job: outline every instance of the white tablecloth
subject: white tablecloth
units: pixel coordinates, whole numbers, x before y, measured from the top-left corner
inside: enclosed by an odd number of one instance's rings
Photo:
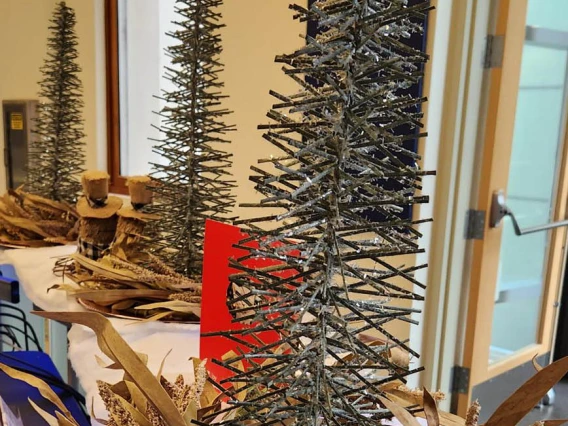
[[[388,426],[402,426],[402,422],[401,424],[397,419],[392,420],[394,421],[383,421],[383,425]],[[426,419],[421,418],[417,418],[419,424],[425,426],[429,425],[428,424]]]
[[[66,292],[61,290],[53,290],[48,293],[48,289],[54,285],[63,283],[63,278],[53,275],[53,268],[57,259],[73,254],[76,250],[76,246],[72,245],[60,246],[34,249],[30,248],[9,250],[4,251],[2,258],[3,263],[8,263],[13,265],[19,278],[20,288],[34,304],[43,310],[48,311],[64,311],[68,312],[85,311],[85,309],[78,304],[74,298],[68,297]],[[65,279],[67,283],[71,283],[69,279]]]
[[[168,357],[164,366],[163,375],[169,380],[174,380],[180,373],[188,380],[193,381],[193,364],[189,358],[199,357],[199,325],[185,324],[170,324],[155,322],[142,324],[120,319],[111,319],[114,326],[135,351],[149,356],[148,366],[153,373],[157,374],[160,364],[168,352],[172,351]],[[90,329],[80,325],[73,325],[69,333],[69,359],[85,392],[89,410],[94,397],[94,412],[97,418],[107,419],[106,411],[98,393],[96,381],[100,380],[113,384],[121,380],[123,373],[119,371],[105,369],[99,366],[94,355],[98,355],[110,364],[110,360],[102,354],[98,347],[95,335]],[[92,425],[100,425],[93,418]]]

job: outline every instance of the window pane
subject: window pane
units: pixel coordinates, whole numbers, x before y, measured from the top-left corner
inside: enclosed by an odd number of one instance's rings
[[[150,162],[155,162],[159,160],[152,150],[154,143],[151,139],[159,139],[160,118],[155,112],[161,111],[162,103],[158,98],[162,90],[169,90],[171,83],[162,77],[164,66],[172,66],[164,50],[173,40],[165,34],[176,28],[172,22],[176,19],[175,6],[176,0],[119,0],[119,70],[120,102],[120,129],[121,175],[128,176],[146,174],[150,171]]]
[[[545,28],[553,30],[566,31],[568,30],[567,15],[568,17],[568,1],[564,0],[532,0],[528,2],[527,23],[528,26],[532,26]]]
[[[515,214],[522,228],[545,224],[552,220],[559,151],[562,145],[565,110],[564,111],[567,74],[568,50],[539,45],[538,41],[527,41],[524,46],[516,115],[507,194],[507,204]],[[514,234],[513,227],[509,224],[504,226],[500,254],[499,273],[493,321],[490,362],[496,362],[538,341],[538,332],[543,289],[545,284],[549,233],[542,232],[519,237]],[[539,0],[528,4],[541,4]]]

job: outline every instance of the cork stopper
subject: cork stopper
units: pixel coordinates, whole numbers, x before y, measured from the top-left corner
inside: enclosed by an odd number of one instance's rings
[[[82,176],[81,181],[84,193],[85,196],[93,200],[99,200],[107,198],[109,191],[109,183],[110,177],[106,172],[100,171],[86,171]]]
[[[148,188],[151,182],[151,178],[148,176],[136,176],[128,178],[127,183],[131,200],[133,206],[141,207],[152,203],[152,199],[153,195],[151,190]]]

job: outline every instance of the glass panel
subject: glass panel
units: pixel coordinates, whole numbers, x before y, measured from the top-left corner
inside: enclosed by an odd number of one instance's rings
[[[528,4],[527,21],[527,26],[532,26],[541,27],[554,30],[564,31],[568,31],[568,25],[566,17],[568,16],[568,2],[565,0],[530,0]]]
[[[537,41],[525,42],[523,56],[507,195],[507,203],[523,228],[548,223],[552,218],[558,159],[563,140],[565,92],[567,70],[568,50],[539,46]],[[490,362],[496,362],[538,341],[538,332],[547,261],[547,248],[550,234],[546,232],[517,237],[510,223],[504,223],[493,323]],[[528,2],[540,5],[540,0]]]
[[[164,50],[173,40],[166,33],[178,29],[173,23],[177,18],[175,11],[175,0],[118,0],[119,40],[119,54],[120,140],[121,160],[120,171],[122,176],[142,175],[150,172],[150,163],[160,161],[160,157],[153,153],[152,147],[155,143],[150,139],[159,139],[160,116],[154,113],[162,109],[163,103],[158,97],[163,91],[171,89],[171,83],[162,77],[165,66],[172,67],[171,60]]]

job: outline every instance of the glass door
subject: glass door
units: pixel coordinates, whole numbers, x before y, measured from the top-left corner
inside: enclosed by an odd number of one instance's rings
[[[514,213],[521,227],[527,228],[544,224],[554,220],[557,185],[564,141],[567,69],[568,63],[568,33],[528,26],[522,56],[520,81],[517,100],[515,123],[508,177],[506,204]],[[549,232],[540,232],[517,237],[512,227],[504,223],[499,259],[499,268],[492,326],[492,333],[489,357],[490,363],[497,363],[523,349],[539,342],[539,337],[543,291],[546,284],[548,258],[551,236]],[[534,8],[535,0],[530,0],[527,19],[530,23],[535,12],[542,16],[543,8]],[[568,21],[565,25],[568,31]]]
[[[561,0],[500,0],[497,5],[496,34],[504,39],[502,65],[488,71],[488,93],[483,152],[480,169],[479,192],[476,209],[487,211],[484,239],[472,242],[472,262],[465,341],[462,366],[470,372],[469,386],[457,397],[459,414],[464,413],[472,399],[480,399],[486,416],[533,373],[532,358],[538,355],[546,361],[551,349],[559,287],[562,276],[566,230],[562,228],[518,236],[507,217],[498,227],[491,227],[490,213],[494,194],[501,192],[522,229],[565,219],[568,187],[566,160],[566,130],[568,82],[568,20],[562,18],[568,11],[568,2]]]

